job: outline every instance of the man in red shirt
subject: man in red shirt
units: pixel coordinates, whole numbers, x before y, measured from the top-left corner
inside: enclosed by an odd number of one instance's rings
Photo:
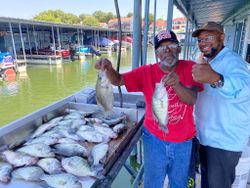
[[[95,68],[98,69],[106,70],[107,76],[113,85],[120,86],[125,85],[128,92],[143,92],[146,104],[146,113],[144,121],[143,143],[144,145],[144,188],[163,188],[164,180],[167,174],[171,188],[186,188],[188,183],[188,178],[190,161],[192,146],[192,139],[196,134],[193,117],[193,105],[196,100],[197,92],[203,89],[202,85],[194,81],[192,77],[192,66],[195,62],[189,61],[179,60],[179,53],[182,51],[178,40],[174,32],[163,30],[155,36],[155,49],[160,62],[153,64],[142,66],[124,74],[120,74],[112,68],[112,63],[107,59],[103,58],[96,62]],[[167,122],[168,133],[161,129],[152,112],[152,99],[156,83],[160,83],[163,79],[168,95],[168,124]]]

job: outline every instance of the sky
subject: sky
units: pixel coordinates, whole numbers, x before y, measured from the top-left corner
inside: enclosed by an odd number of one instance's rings
[[[91,14],[97,10],[101,10],[105,12],[111,12],[116,15],[115,9],[114,0],[6,0],[0,0],[1,5],[6,5],[1,7],[0,16],[16,18],[28,19],[32,19],[36,15],[43,11],[49,10],[50,9],[55,10],[57,9],[62,10],[67,13],[72,13],[78,16],[83,13],[86,14]],[[133,12],[133,0],[118,0],[119,7],[121,16],[126,16],[128,12]],[[167,0],[157,0],[157,18],[161,18],[166,19],[167,11]],[[182,17],[182,15],[175,7],[173,15],[174,18],[178,17]],[[150,0],[150,13],[153,13],[154,0]],[[144,9],[144,6],[141,7]],[[141,1],[144,2],[144,0]]]

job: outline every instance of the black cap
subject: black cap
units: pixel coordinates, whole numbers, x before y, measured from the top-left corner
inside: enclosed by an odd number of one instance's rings
[[[164,31],[160,31],[154,38],[154,42],[155,48],[156,50],[160,45],[162,42],[167,41],[173,42],[179,44],[179,42],[175,33],[172,31],[162,30]]]
[[[201,26],[202,27],[196,30],[192,33],[192,37],[197,37],[199,36],[200,32],[205,31],[216,31],[220,33],[224,33],[223,27],[218,23],[214,22],[207,22],[205,23]]]

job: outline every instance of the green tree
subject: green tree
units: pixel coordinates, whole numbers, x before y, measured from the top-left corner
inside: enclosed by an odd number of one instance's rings
[[[115,17],[115,16],[114,14],[110,12],[106,13],[100,10],[96,11],[92,14],[98,21],[99,19],[99,22],[103,22],[108,23],[109,20]]]
[[[48,21],[57,23],[61,23],[74,24],[79,23],[79,19],[78,16],[75,15],[70,13],[66,13],[61,10],[48,10],[40,13],[34,17],[33,18],[33,19],[38,20]]]
[[[133,17],[133,13],[131,12],[129,12],[126,17]]]
[[[83,25],[92,26],[99,26],[99,22],[100,23],[94,16],[87,15],[89,16],[85,16],[82,22]]]

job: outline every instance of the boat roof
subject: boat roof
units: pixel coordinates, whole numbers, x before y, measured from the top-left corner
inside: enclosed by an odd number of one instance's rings
[[[249,0],[197,0],[175,0],[174,2],[178,9],[186,16],[191,20],[195,22],[195,25],[199,27],[200,26],[204,23],[208,21],[213,21],[222,23],[223,22],[237,12],[243,7],[246,7],[247,4],[249,4]]]

